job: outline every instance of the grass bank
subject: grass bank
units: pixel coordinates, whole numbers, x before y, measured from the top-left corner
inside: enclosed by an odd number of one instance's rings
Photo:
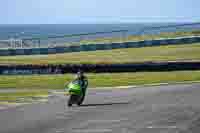
[[[173,38],[182,37],[195,36],[199,36],[200,34],[200,30],[194,30],[190,31],[187,31],[183,32],[185,31],[173,32],[163,32],[159,34],[146,34],[138,36],[139,35],[132,35],[125,37],[124,36],[120,37],[107,37],[92,39],[85,39],[80,42],[80,44],[97,44],[114,43],[118,43],[134,41],[152,40],[158,39],[162,39]],[[70,45],[69,43],[68,45]]]
[[[185,81],[195,81],[200,80],[200,71],[174,71],[170,72],[149,72],[127,73],[115,73],[109,74],[111,73],[93,74],[87,74],[89,81],[89,87],[106,87],[121,86],[134,85],[138,85],[156,83],[160,83],[167,82],[171,83]],[[65,83],[71,81],[74,77],[74,75],[70,74],[66,74],[64,75],[40,75],[18,76],[0,76],[0,89],[12,88],[19,89],[39,90],[44,89],[42,90],[51,89],[63,89]]]
[[[13,56],[6,56],[0,57],[0,64],[102,64],[123,63],[132,63],[136,62],[155,61],[172,61],[193,60],[200,60],[200,43],[194,43],[196,44],[180,45],[172,45],[166,46],[148,47],[138,48],[118,49],[112,50],[85,52],[71,53],[57,54],[49,55],[45,55]]]

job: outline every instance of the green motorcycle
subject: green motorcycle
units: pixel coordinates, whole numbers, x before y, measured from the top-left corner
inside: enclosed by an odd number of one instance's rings
[[[66,86],[65,91],[66,91],[68,92],[70,96],[68,102],[68,106],[71,107],[73,103],[74,104],[77,104],[79,107],[83,102],[84,100],[87,87],[85,88],[81,88],[80,82],[77,80],[71,82]]]

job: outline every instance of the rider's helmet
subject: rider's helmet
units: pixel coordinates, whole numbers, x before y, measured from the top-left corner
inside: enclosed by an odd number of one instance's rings
[[[77,74],[77,78],[82,78],[83,76],[83,71],[79,70],[78,70]]]

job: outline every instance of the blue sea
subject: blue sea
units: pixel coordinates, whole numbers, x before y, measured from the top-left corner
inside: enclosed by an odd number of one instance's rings
[[[24,38],[41,37],[45,37],[57,35],[81,34],[87,33],[102,32],[107,32],[115,30],[128,30],[127,34],[137,35],[144,34],[156,34],[162,32],[184,31],[189,30],[200,29],[200,23],[195,23],[191,24],[187,23],[186,24],[182,23],[129,23],[127,24],[36,24],[16,25],[0,25],[0,40],[4,39],[17,38]],[[106,34],[102,36],[107,36]]]

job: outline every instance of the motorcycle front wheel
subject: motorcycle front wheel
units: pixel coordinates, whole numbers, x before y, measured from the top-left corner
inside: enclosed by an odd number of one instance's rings
[[[75,95],[70,95],[68,102],[68,107],[71,107],[73,103],[75,103],[77,99],[77,96]]]

